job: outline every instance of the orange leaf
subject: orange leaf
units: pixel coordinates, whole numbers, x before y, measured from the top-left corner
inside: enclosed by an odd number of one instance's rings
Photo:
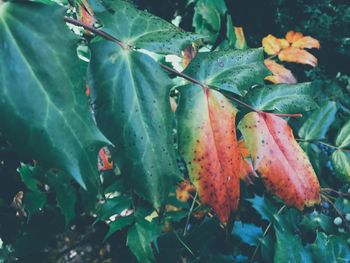
[[[286,39],[289,43],[293,43],[297,41],[303,37],[303,34],[299,32],[291,31],[289,31],[286,35]]]
[[[242,27],[234,27],[235,34],[237,39],[235,44],[235,48],[238,49],[242,49],[246,48],[247,45],[246,42],[243,29]]]
[[[293,47],[289,47],[289,48],[283,50],[278,54],[278,58],[282,61],[299,63],[304,64],[308,64],[314,67],[317,65],[317,58],[315,57],[310,53],[305,50]]]
[[[170,97],[170,104],[172,112],[175,112],[177,107],[177,104],[175,99],[173,98],[175,97]]]
[[[257,177],[257,175],[252,165],[252,164],[249,151],[248,150],[246,147],[245,143],[243,140],[239,140],[238,143],[239,149],[242,156],[243,157],[242,166],[240,170],[240,179],[246,183],[247,185],[253,183],[253,177]]]
[[[184,202],[189,201],[187,200],[191,197],[191,193],[195,192],[195,188],[194,187],[190,182],[190,181],[186,179],[183,181],[177,186],[176,191],[176,196],[179,201]]]
[[[265,184],[266,188],[282,200],[289,206],[293,206],[301,210],[306,206],[311,206],[320,202],[320,186],[316,175],[306,155],[295,140],[291,129],[285,120],[272,114],[251,112],[246,115],[239,124],[239,128],[243,135],[252,157],[255,170],[259,172]]]
[[[237,110],[222,94],[214,90],[208,89],[203,89],[194,85],[183,87],[180,91],[180,101],[176,112],[178,119],[178,136],[180,152],[186,162],[190,178],[196,188],[202,203],[207,204],[214,210],[221,222],[226,223],[231,213],[237,210],[240,190],[239,186],[240,170],[242,157],[239,152],[236,138],[235,119]]]
[[[309,36],[305,36],[296,41],[292,43],[292,47],[301,48],[301,49],[306,48],[310,48],[308,49],[315,48],[320,49],[320,44],[318,40]]]
[[[104,171],[113,169],[113,162],[111,156],[111,154],[107,147],[104,147],[100,149],[98,157],[98,170],[100,171]]]
[[[183,68],[186,68],[191,61],[196,55],[197,53],[195,49],[192,45],[189,45],[189,46],[185,48],[182,52],[183,57],[183,61],[182,62]]]
[[[267,54],[272,55],[277,55],[280,51],[281,50],[281,46],[279,40],[275,37],[273,35],[269,34],[269,35],[264,38],[263,37],[262,43],[264,50]]]
[[[283,49],[284,49],[290,46],[289,42],[287,40],[278,38],[277,40],[282,50]]]
[[[265,79],[277,84],[278,83],[289,83],[289,84],[297,82],[291,71],[287,69],[282,65],[279,64],[273,60],[269,59],[265,59],[264,62],[267,68],[272,72],[273,76],[269,76],[265,78]]]

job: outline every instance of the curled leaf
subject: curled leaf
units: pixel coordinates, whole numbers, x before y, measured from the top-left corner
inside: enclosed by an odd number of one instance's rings
[[[301,49],[306,48],[310,48],[308,49],[315,48],[320,49],[320,44],[318,40],[309,36],[306,36],[301,38],[295,42],[292,43],[292,47],[301,48]]]
[[[289,43],[293,43],[297,41],[303,37],[303,34],[299,32],[291,31],[289,31],[286,35],[286,39]]]
[[[182,64],[183,68],[186,68],[193,58],[196,56],[197,52],[193,45],[189,45],[189,46],[185,48],[182,52],[183,60],[182,59]]]
[[[320,186],[316,175],[306,155],[295,140],[291,129],[288,125],[286,121],[272,114],[251,112],[246,115],[239,124],[239,128],[241,131],[252,157],[255,170],[258,171],[264,181],[266,188],[282,200],[289,206],[293,206],[301,210],[306,206],[311,206],[320,202]]]
[[[235,124],[236,108],[220,93],[214,90],[204,89],[194,85],[180,87],[180,101],[176,112],[178,120],[178,139],[180,152],[187,166],[190,178],[196,189],[203,204],[208,204],[214,210],[221,222],[226,223],[231,213],[237,210],[240,190],[239,187],[239,172],[241,165],[241,156],[237,145]]]
[[[294,47],[290,47],[288,48],[283,50],[278,54],[278,58],[282,61],[299,63],[303,64],[307,64],[313,67],[317,66],[317,58],[307,51],[305,50]]]
[[[282,65],[279,64],[273,60],[269,59],[265,59],[264,62],[266,66],[273,74],[273,76],[269,76],[265,77],[265,80],[271,81],[271,82],[276,84],[281,83],[287,83],[292,84],[297,82],[297,81],[291,71],[287,69]]]
[[[264,38],[263,37],[262,43],[264,50],[267,54],[272,55],[277,55],[280,51],[281,50],[281,46],[279,40],[275,37],[273,35],[269,34],[269,35]]]
[[[110,151],[109,151],[107,147],[104,147],[100,149],[98,156],[98,170],[100,171],[104,171],[113,169],[113,162]]]
[[[236,38],[235,48],[238,49],[243,49],[247,47],[246,41],[245,39],[244,32],[242,27],[234,27],[234,30]]]

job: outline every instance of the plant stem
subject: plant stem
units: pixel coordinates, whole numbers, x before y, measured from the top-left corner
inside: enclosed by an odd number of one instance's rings
[[[117,39],[111,35],[94,27],[83,23],[79,21],[72,18],[66,17],[64,17],[64,20],[68,23],[72,24],[76,26],[80,26],[88,30],[93,33],[102,37],[117,44],[124,49],[131,49],[132,47],[123,43],[123,42]]]
[[[79,21],[72,18],[67,17],[63,17],[66,22],[74,25],[83,27],[83,28],[88,30],[93,33],[113,42],[114,42],[120,46],[124,49],[132,49],[133,47],[124,43],[120,40],[105,32],[95,28],[92,26],[83,23]],[[176,75],[202,87],[204,89],[208,89],[209,87],[203,83],[189,76],[170,67],[161,63],[158,64],[165,70]],[[259,113],[263,112],[256,109],[250,105],[232,96],[230,96],[230,98],[242,106],[243,106],[255,112]],[[271,113],[277,116],[281,116],[300,117],[303,115],[299,114],[279,114]]]
[[[189,222],[191,216],[194,208],[194,204],[195,205],[198,194],[197,192],[196,192],[191,205],[190,210],[188,214],[184,230],[183,235],[184,237],[187,233],[187,229]]]
[[[283,117],[301,117],[304,116],[300,113],[292,114],[276,113],[272,113],[273,115]]]
[[[321,144],[334,149],[337,150],[339,150],[345,152],[350,152],[350,149],[342,148],[340,148],[336,146],[330,144],[317,140],[308,140],[300,139],[296,139],[297,141],[310,143],[317,144]]]

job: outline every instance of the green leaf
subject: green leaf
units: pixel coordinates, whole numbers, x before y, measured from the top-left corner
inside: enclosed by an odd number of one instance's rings
[[[150,263],[156,262],[155,261],[152,249],[151,244],[156,238],[158,235],[160,230],[158,226],[145,220],[143,220],[134,224],[128,231],[127,241],[127,245],[136,257],[139,262]]]
[[[324,152],[321,150],[317,144],[310,142],[301,142],[299,144],[307,155],[311,163],[313,168],[315,169],[316,174],[321,174],[323,170],[328,159],[328,155],[327,157]]]
[[[137,48],[141,48],[158,53],[168,54],[173,53],[180,55],[182,50],[200,37],[188,32],[186,32],[162,19],[147,12],[136,9],[132,4],[120,0],[116,0],[109,3],[108,8],[104,9],[95,10],[95,16],[103,25],[102,30],[109,33],[126,44]]]
[[[36,191],[40,191],[38,187],[39,182],[35,177],[35,167],[33,167],[29,165],[21,163],[20,169],[19,167],[18,170],[19,174],[20,172],[21,178],[23,182],[29,190],[36,192]]]
[[[328,233],[334,232],[337,230],[334,226],[333,219],[330,217],[316,211],[314,211],[308,215],[304,215],[301,222],[300,223],[301,228],[304,230],[309,231],[313,231],[320,228]]]
[[[247,89],[256,84],[263,84],[265,75],[266,76],[270,74],[263,62],[263,49],[249,49],[245,50],[233,50],[209,52],[202,52],[198,53],[185,70],[184,73],[209,86],[213,86],[213,87],[241,95],[245,94]]]
[[[76,189],[70,186],[66,187],[62,187],[57,189],[56,192],[56,197],[58,206],[61,210],[65,218],[65,221],[67,225],[71,220],[75,219],[76,212],[75,210],[77,202],[77,193]]]
[[[298,113],[304,111],[308,111],[312,109],[317,108],[318,106],[313,99],[313,91],[311,83],[302,83],[298,84],[286,84],[270,85],[254,88],[250,90],[246,96],[246,99],[249,104],[255,108],[261,110],[272,110],[277,111],[283,113]]]
[[[134,222],[134,217],[133,215],[129,215],[127,216],[119,217],[110,223],[107,225],[109,225],[109,229],[104,239],[105,240],[107,240],[111,235]]]
[[[339,149],[333,152],[331,157],[332,161],[332,162],[337,173],[336,174],[339,179],[346,182],[350,182],[350,153],[348,152],[343,151]]]
[[[350,262],[350,249],[346,241],[340,237],[336,236],[331,236],[333,235],[328,236],[321,232],[318,231],[316,240],[311,246],[314,258],[317,263],[341,262]]]
[[[211,42],[209,43],[214,43],[219,33],[221,26],[221,17],[226,13],[227,9],[226,5],[224,0],[218,0],[214,1],[210,0],[198,0],[195,5],[194,12],[193,21],[193,25],[195,29],[196,33],[206,36],[206,41]]]
[[[98,149],[109,141],[98,131],[91,116],[84,90],[84,83],[80,69],[80,62],[76,55],[76,39],[66,26],[63,20],[65,10],[57,6],[50,6],[24,1],[19,3],[9,2],[1,4],[0,11],[0,66],[0,120],[1,124],[0,131],[22,152],[35,159],[43,166],[47,168],[55,167],[64,170],[83,186],[88,182],[92,186],[96,185],[97,171],[96,161]]]
[[[107,219],[116,214],[120,214],[123,210],[130,208],[131,204],[131,200],[128,198],[124,196],[120,196],[109,199],[107,199],[102,205],[98,211],[98,216],[100,220],[104,220]]]
[[[324,139],[327,132],[329,128],[334,121],[336,115],[337,109],[335,102],[329,101],[323,105],[312,113],[304,123],[299,131],[299,136],[305,140],[320,140]],[[349,131],[350,133],[350,128]]]
[[[336,138],[336,144],[339,148],[343,148],[350,147],[350,121],[348,121],[342,128]]]
[[[42,192],[29,192],[24,195],[24,207],[28,213],[30,218],[33,214],[40,212],[44,207],[47,201],[46,194]]]
[[[274,237],[273,232],[270,231],[263,237],[259,239],[261,250],[261,255],[265,262],[273,262],[274,254],[275,251],[274,246]]]
[[[274,217],[278,210],[277,207],[272,204],[269,200],[264,197],[263,197],[256,195],[251,199],[247,199],[252,205],[252,206],[259,214],[262,218],[263,219],[268,221],[272,221]]]
[[[263,233],[262,228],[252,224],[245,224],[240,221],[235,221],[234,226],[232,232],[232,234],[239,237],[243,243],[245,243],[251,246],[255,246],[257,245],[259,241],[258,241],[262,236]]]
[[[247,44],[243,33],[243,29],[234,27],[232,23],[232,19],[230,15],[227,15],[226,30],[226,34],[227,40],[224,40],[219,46],[220,50],[226,50],[231,48],[234,49],[245,49],[247,48]]]
[[[176,160],[172,132],[173,115],[170,108],[169,94],[172,83],[155,61],[145,54],[129,50],[124,50],[112,42],[102,40],[91,45],[92,55],[90,65],[90,78],[91,96],[95,104],[95,115],[98,126],[114,144],[118,152],[116,157],[118,166],[125,177],[137,193],[149,201],[158,209],[164,203],[170,188],[179,177],[179,173]]]
[[[274,262],[281,262],[300,263],[304,263],[313,262],[311,254],[308,248],[303,246],[300,239],[298,235],[292,234],[285,231],[281,231],[275,227],[276,238],[275,251]]]

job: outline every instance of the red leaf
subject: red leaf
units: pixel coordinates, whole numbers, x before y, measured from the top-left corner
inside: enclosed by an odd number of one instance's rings
[[[244,137],[253,160],[254,169],[258,171],[265,183],[266,188],[280,198],[289,206],[294,206],[301,210],[306,206],[311,206],[320,202],[320,186],[316,175],[306,155],[295,140],[291,129],[285,120],[272,114],[251,112],[244,117],[240,123],[239,127]]]
[[[179,129],[178,130],[180,151],[187,165],[191,181],[192,181],[196,188],[202,203],[211,206],[222,223],[227,222],[231,212],[237,210],[239,198],[239,174],[242,158],[239,152],[236,137],[235,121],[236,109],[222,94],[216,91],[202,88],[193,85],[184,87],[180,92],[180,102],[177,111]]]

